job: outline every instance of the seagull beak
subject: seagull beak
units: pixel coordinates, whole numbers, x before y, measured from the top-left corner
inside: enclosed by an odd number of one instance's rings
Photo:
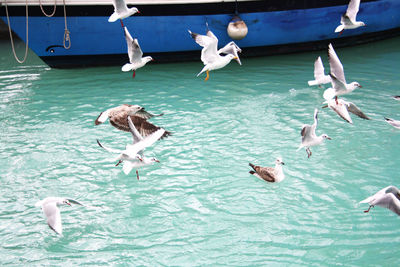
[[[328,140],[332,140],[332,138],[328,137],[327,138]]]
[[[70,206],[71,206],[71,205],[68,201],[66,204]]]
[[[362,86],[360,85],[357,87],[362,88]]]
[[[321,108],[327,108],[328,106],[329,105],[325,105]]]
[[[160,163],[160,161],[156,159],[155,162]]]
[[[280,163],[283,165],[285,165],[285,163],[283,162]]]

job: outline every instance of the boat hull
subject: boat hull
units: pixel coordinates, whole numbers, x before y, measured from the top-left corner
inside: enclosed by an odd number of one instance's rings
[[[268,1],[249,1],[246,6],[239,4],[240,17],[245,21],[248,27],[248,34],[244,39],[235,41],[243,50],[242,56],[264,55],[322,49],[326,48],[327,42],[333,42],[335,46],[359,44],[398,35],[400,31],[400,0],[378,0],[374,1],[362,1],[357,19],[365,22],[367,26],[352,30],[346,30],[340,35],[333,31],[339,25],[340,17],[348,6],[340,1],[333,1],[337,5],[317,7],[293,6],[284,11],[284,7],[270,11],[267,7],[259,5]],[[70,32],[71,46],[69,50],[63,47],[63,39],[65,26],[63,10],[63,6],[58,6],[55,17],[45,17],[38,6],[29,6],[29,47],[50,66],[59,68],[100,65],[122,65],[128,61],[125,38],[119,22],[109,23],[108,18],[113,10],[112,6],[67,6],[67,26]],[[151,9],[147,6],[137,6],[141,13],[125,19],[124,23],[133,37],[137,38],[145,55],[150,55],[158,61],[178,61],[198,59],[200,48],[189,35],[188,30],[203,34],[206,30],[206,23],[218,38],[220,46],[231,41],[226,29],[234,14],[234,5],[219,9],[206,8],[208,4],[186,5],[187,11],[177,8],[168,10],[172,5],[164,5],[165,16],[160,8]],[[9,6],[10,23],[13,30],[25,43],[25,7],[21,6],[17,7]],[[7,23],[3,6],[1,7],[0,17]],[[250,4],[254,4],[255,8],[251,8]]]

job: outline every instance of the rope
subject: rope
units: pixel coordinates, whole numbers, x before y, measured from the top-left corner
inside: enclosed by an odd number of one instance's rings
[[[53,12],[51,14],[47,14],[44,10],[42,5],[41,0],[39,0],[40,7],[42,12],[45,16],[50,17],[54,16],[54,15],[56,11],[56,2],[57,0],[54,1],[54,3]]]
[[[11,30],[9,17],[8,10],[7,0],[5,0],[6,12],[8,24],[9,34],[10,34],[10,38],[13,54],[17,62],[22,64],[23,63],[25,62],[27,57],[28,51],[28,41],[29,43],[28,36],[28,1],[26,0],[26,43],[25,54],[23,60],[20,60],[16,54],[15,48],[14,45],[14,41],[12,36],[12,32]]]
[[[65,0],[63,0],[64,10],[64,16],[65,28],[63,41],[63,45],[65,49],[69,49],[71,46],[70,33],[68,29],[66,15],[66,9]],[[68,45],[65,44],[68,43]]]

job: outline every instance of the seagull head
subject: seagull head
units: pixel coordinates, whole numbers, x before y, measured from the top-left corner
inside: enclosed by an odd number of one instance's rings
[[[285,165],[285,163],[283,162],[281,157],[278,157],[275,162],[277,165]]]
[[[322,134],[322,138],[325,139],[332,140],[332,138],[331,138],[327,135],[326,134]]]
[[[138,105],[130,105],[129,108],[129,114],[127,115],[134,115],[138,112],[144,110],[144,108]]]
[[[60,204],[63,205],[67,205],[71,206],[71,205],[68,199],[63,199]]]
[[[350,83],[350,84],[348,89],[351,90],[355,90],[357,88],[362,88],[362,86],[357,82],[354,82]]]
[[[153,157],[149,160],[152,162],[155,162],[160,163],[160,162],[157,158]]]

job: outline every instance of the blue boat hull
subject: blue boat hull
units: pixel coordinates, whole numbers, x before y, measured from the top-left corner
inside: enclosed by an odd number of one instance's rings
[[[328,7],[295,9],[274,11],[254,12],[248,12],[241,10],[240,16],[246,23],[248,27],[248,35],[243,39],[235,42],[242,48],[244,56],[283,53],[318,49],[326,47],[327,42],[333,42],[337,45],[350,45],[384,38],[400,34],[400,0],[378,0],[361,3],[357,19],[365,22],[367,26],[352,30],[346,30],[340,35],[333,33],[348,5],[336,5]],[[71,44],[70,50],[62,47],[64,31],[64,18],[62,13],[57,16],[49,18],[39,14],[29,16],[29,47],[51,67],[70,67],[94,65],[109,65],[126,63],[128,59],[123,31],[119,22],[108,23],[108,15],[112,13],[112,6],[107,8],[107,13],[102,16],[90,15],[69,15],[67,5],[67,24],[70,32]],[[232,18],[233,14],[213,14],[165,15],[159,14],[152,16],[139,14],[125,19],[124,23],[132,35],[138,39],[144,54],[153,56],[157,61],[170,60],[176,61],[194,59],[198,59],[200,47],[195,43],[188,33],[188,29],[194,32],[205,33],[207,21],[210,28],[219,39],[219,44],[222,45],[231,41],[226,30],[228,24]],[[19,16],[13,15],[13,9],[9,6],[10,16],[10,23],[13,30],[21,39],[25,41],[25,16],[20,12]],[[4,7],[1,7],[1,18],[6,22]],[[32,6],[28,10],[40,9]],[[62,10],[62,6],[58,6],[58,10]]]

